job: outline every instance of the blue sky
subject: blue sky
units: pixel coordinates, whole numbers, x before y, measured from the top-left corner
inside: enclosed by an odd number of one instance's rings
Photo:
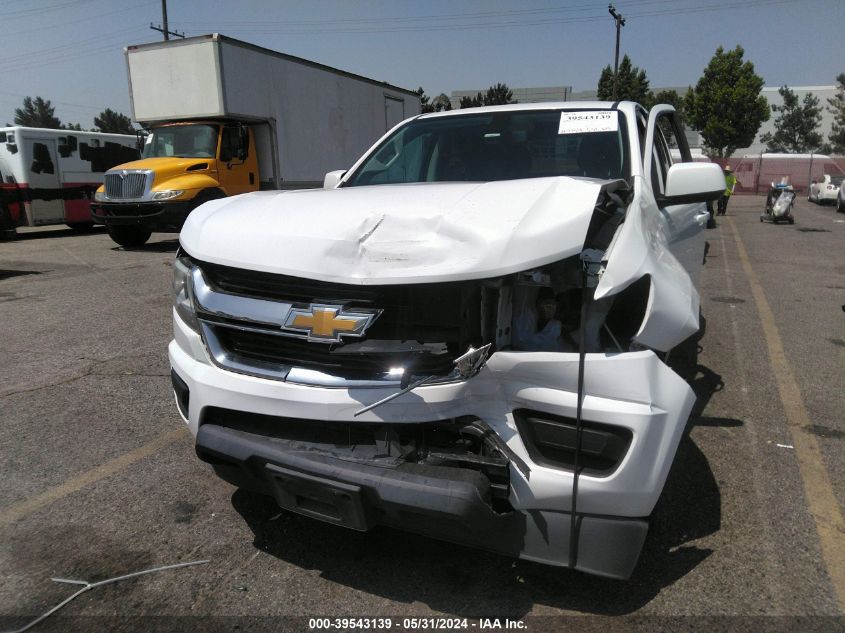
[[[563,0],[509,2],[496,0],[430,1],[326,0],[296,1],[234,0],[168,0],[169,27],[192,36],[216,32],[409,88],[423,86],[430,96],[454,90],[483,88],[500,81],[514,87],[572,85],[576,91],[595,88],[601,69],[613,61],[615,29],[605,1]],[[620,50],[646,71],[653,87],[694,85],[717,46],[742,46],[767,85],[830,85],[845,68],[845,1],[835,0],[618,0],[613,4],[626,19]],[[62,122],[79,122],[86,128],[93,126],[93,116],[107,107],[130,114],[123,46],[162,39],[149,25],[161,21],[161,0],[5,0],[0,3],[4,33],[0,69],[0,121],[10,123],[25,94],[51,99]]]

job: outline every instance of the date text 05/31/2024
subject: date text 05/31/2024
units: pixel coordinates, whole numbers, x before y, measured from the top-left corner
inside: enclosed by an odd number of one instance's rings
[[[419,617],[392,618],[386,617],[362,618],[348,617],[344,618],[308,618],[308,630],[389,630],[394,628],[408,630],[467,630],[476,629],[480,630],[523,629],[527,628],[523,621],[497,618],[481,618],[477,620],[472,620],[465,618]]]

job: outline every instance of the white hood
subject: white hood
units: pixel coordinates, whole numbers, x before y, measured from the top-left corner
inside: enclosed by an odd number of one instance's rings
[[[207,202],[189,215],[179,238],[184,249],[194,258],[222,265],[320,280],[358,284],[397,284],[475,279],[510,274],[580,253],[601,185],[599,181],[557,177],[481,183],[423,183],[280,192],[260,192]]]

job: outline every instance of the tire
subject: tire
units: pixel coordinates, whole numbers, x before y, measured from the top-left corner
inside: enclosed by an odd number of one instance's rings
[[[16,238],[16,228],[10,212],[5,202],[0,201],[0,241],[12,240]]]
[[[845,205],[843,205],[840,198],[837,198],[836,207],[836,212],[839,213],[845,213]]]
[[[151,229],[143,225],[107,225],[108,233],[112,240],[121,246],[126,247],[135,247],[140,246],[147,242],[152,233]]]
[[[789,224],[792,225],[794,224],[794,219],[792,218],[791,217],[788,221]]]

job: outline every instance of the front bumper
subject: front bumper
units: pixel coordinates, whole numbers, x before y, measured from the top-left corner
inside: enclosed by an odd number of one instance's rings
[[[527,409],[572,418],[576,415],[577,354],[497,352],[478,375],[465,382],[422,387],[355,419],[353,412],[390,394],[388,389],[332,389],[291,384],[224,371],[212,364],[200,338],[174,314],[174,338],[169,347],[171,367],[184,385],[186,420],[197,439],[197,450],[223,478],[241,486],[275,494],[282,505],[272,467],[360,488],[366,503],[364,526],[381,523],[553,565],[569,565],[569,530],[573,473],[569,470],[547,466],[533,461],[514,419],[514,410]],[[633,570],[647,530],[647,522],[662,489],[695,398],[690,387],[649,351],[613,355],[587,354],[583,416],[586,421],[627,428],[633,437],[619,466],[607,476],[580,475],[578,483],[578,540],[576,568],[596,574],[624,578]],[[482,420],[505,444],[526,469],[510,466],[510,514],[495,514],[488,506],[480,507],[463,483],[458,496],[425,491],[412,482],[396,482],[392,470],[365,464],[350,468],[349,463],[308,454],[262,435],[202,423],[205,414],[211,408],[312,421],[408,424],[470,416]],[[461,499],[450,507],[445,499]],[[449,488],[442,480],[434,489]]]
[[[109,225],[142,225],[149,226],[154,229],[180,229],[184,223],[188,215],[196,205],[194,200],[182,201],[151,202],[133,203],[105,203],[97,202],[91,204],[91,214],[95,223]]]

